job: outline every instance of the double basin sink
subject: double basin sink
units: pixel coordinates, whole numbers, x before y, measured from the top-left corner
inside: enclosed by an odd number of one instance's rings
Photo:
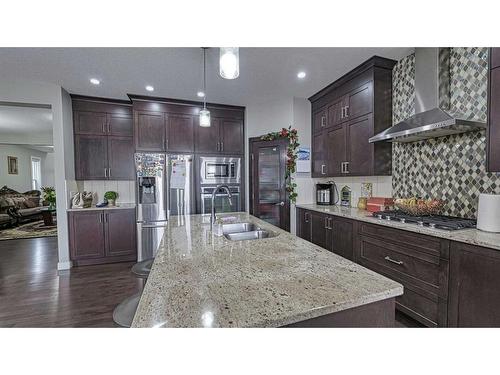
[[[243,223],[225,224],[222,226],[223,232],[224,237],[230,241],[253,240],[273,237],[277,234],[267,231],[268,230],[263,230],[255,224],[250,222],[241,222]]]

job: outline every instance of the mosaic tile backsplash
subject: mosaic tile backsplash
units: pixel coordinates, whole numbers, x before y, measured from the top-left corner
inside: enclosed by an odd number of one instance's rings
[[[418,196],[424,198],[437,198],[447,201],[443,214],[464,217],[476,217],[479,192],[500,194],[500,175],[486,172],[486,142],[484,130],[406,144],[397,143],[393,144],[393,197]],[[451,109],[462,112],[469,117],[486,121],[487,113],[487,79],[488,69],[487,60],[488,48],[452,48],[450,56],[450,73]],[[414,91],[415,59],[413,54],[399,61],[393,71],[393,125],[414,113]]]

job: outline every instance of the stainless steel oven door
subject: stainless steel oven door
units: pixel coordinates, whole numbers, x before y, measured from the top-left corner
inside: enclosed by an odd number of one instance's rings
[[[229,186],[232,196],[231,200],[233,205],[230,205],[229,200],[226,193],[222,191],[216,194],[214,201],[215,207],[217,213],[232,212],[237,212],[241,211],[241,201],[240,190],[239,186]],[[212,206],[211,202],[212,198],[212,193],[215,187],[202,187],[201,194],[201,214],[210,214]]]
[[[241,173],[241,158],[229,157],[202,157],[200,159],[200,182],[202,185],[211,184],[219,184],[223,183],[228,184],[239,184],[241,179],[240,175]]]

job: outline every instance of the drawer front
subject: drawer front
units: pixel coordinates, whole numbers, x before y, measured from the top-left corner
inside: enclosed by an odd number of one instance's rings
[[[448,259],[448,250],[449,244],[447,240],[443,240],[435,237],[413,233],[403,230],[388,228],[381,225],[377,225],[364,223],[361,223],[359,227],[359,234],[379,238],[397,244],[401,244],[405,246],[409,244],[413,247],[423,252],[443,258]]]
[[[439,257],[429,255],[425,253],[419,253],[408,247],[404,247],[388,243],[376,239],[365,237],[361,238],[360,258],[371,263],[376,264],[384,269],[390,274],[399,274],[398,276],[417,282],[422,282],[432,289],[438,290],[440,282],[440,261]]]

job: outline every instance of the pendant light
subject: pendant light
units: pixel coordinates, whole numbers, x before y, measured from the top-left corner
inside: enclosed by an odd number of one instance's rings
[[[203,107],[199,114],[200,118],[200,124],[199,122],[200,127],[209,127],[211,126],[210,121],[210,112],[207,110],[206,105],[207,92],[206,89],[206,49],[207,48],[203,47],[203,89],[204,97],[203,95],[204,100]]]
[[[220,59],[219,63],[220,67],[220,77],[227,79],[234,79],[238,78],[239,74],[239,47],[220,47]]]

